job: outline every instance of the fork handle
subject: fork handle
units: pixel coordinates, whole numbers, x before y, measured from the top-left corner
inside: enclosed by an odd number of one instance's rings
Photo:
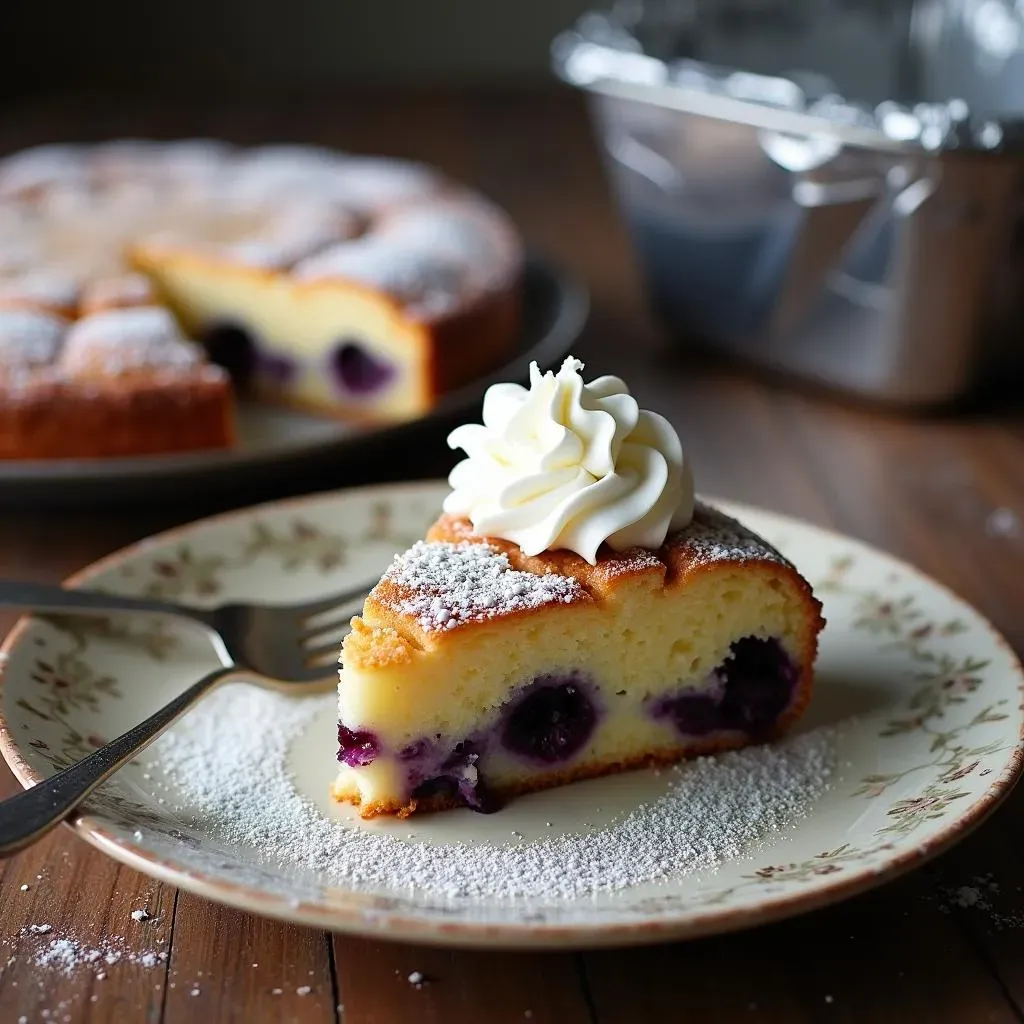
[[[104,614],[113,611],[157,613],[188,617],[210,627],[210,622],[201,610],[159,600],[132,597],[89,590],[66,589],[58,585],[12,580],[0,580],[0,606],[45,611]]]
[[[0,857],[9,856],[30,845],[58,824],[101,783],[145,748],[197,701],[220,683],[239,672],[238,666],[231,665],[213,670],[143,722],[86,757],[16,796],[0,802]]]

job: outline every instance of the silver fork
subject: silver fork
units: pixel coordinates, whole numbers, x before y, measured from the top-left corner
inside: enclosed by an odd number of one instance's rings
[[[206,627],[221,664],[141,723],[83,759],[14,797],[0,803],[0,858],[29,846],[65,818],[92,790],[152,742],[197,701],[225,681],[236,678],[291,692],[307,692],[335,679],[336,655],[348,619],[360,609],[368,587],[296,605],[273,606],[232,603],[209,609],[198,609],[169,602],[46,585],[0,580],[0,606],[25,610],[105,616],[113,612],[156,613],[188,618]]]

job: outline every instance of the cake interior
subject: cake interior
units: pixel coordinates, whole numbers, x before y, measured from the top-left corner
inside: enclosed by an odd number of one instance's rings
[[[273,275],[246,267],[209,264],[201,260],[180,259],[164,262],[140,263],[189,334],[204,342],[213,360],[226,368],[241,389],[278,397],[285,388],[288,400],[311,409],[358,417],[372,407],[374,418],[398,419],[417,414],[430,400],[423,392],[430,349],[421,327],[403,317],[397,305],[365,289],[335,281],[328,286],[294,281],[289,275]]]
[[[409,801],[443,796],[485,811],[499,805],[501,793],[536,788],[635,764],[674,761],[683,756],[771,738],[801,698],[799,685],[808,651],[804,597],[796,584],[767,571],[734,565],[722,565],[692,578],[684,588],[664,587],[660,579],[640,578],[622,583],[599,602],[582,602],[515,619],[452,632],[436,647],[399,632],[389,638],[357,619],[347,645],[339,699],[339,773],[334,797],[359,803],[364,811],[397,810]],[[362,649],[372,642],[380,652],[382,641],[392,649],[367,672],[361,662]],[[415,663],[415,683],[409,682],[409,659]]]

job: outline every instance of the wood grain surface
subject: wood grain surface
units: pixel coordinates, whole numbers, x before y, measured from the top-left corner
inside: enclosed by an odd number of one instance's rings
[[[1024,795],[1021,791],[961,846],[902,880],[830,909],[741,934],[661,947],[571,955],[444,951],[331,936],[263,920],[202,901],[120,867],[62,829],[0,867],[0,1024],[57,1020],[74,1024],[213,1021],[378,1024],[389,1022],[627,1024],[644,1021],[775,1022],[1024,1022]],[[651,323],[625,232],[614,211],[581,103],[564,92],[374,94],[274,107],[139,105],[93,98],[54,100],[0,112],[0,152],[37,141],[127,135],[220,135],[242,142],[301,140],[426,159],[476,184],[511,211],[530,241],[582,275],[594,292],[594,318],[577,351],[594,373],[615,371],[629,380],[643,405],[665,412],[682,436],[703,493],[761,505],[861,537],[914,562],[981,608],[1020,652],[1024,639],[1024,417],[1011,403],[989,413],[909,418],[851,408],[679,352]],[[0,511],[0,574],[53,581],[137,538],[217,510],[183,496],[177,504],[70,513]],[[94,971],[65,972],[34,964],[23,929],[35,923],[90,947],[115,942],[126,952],[98,981]],[[352,478],[267,482],[270,493],[444,473],[451,463],[448,452],[407,451]],[[167,962],[146,969],[127,954],[166,949]],[[3,769],[0,796],[16,786]],[[229,503],[242,506],[254,496],[238,492]],[[151,917],[138,923],[130,914],[142,907]]]

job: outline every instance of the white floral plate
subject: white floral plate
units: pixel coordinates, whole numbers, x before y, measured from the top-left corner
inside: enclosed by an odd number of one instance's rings
[[[694,936],[749,926],[837,901],[895,876],[945,848],[981,821],[1009,791],[1021,770],[1024,679],[1014,653],[978,613],[914,569],[853,540],[760,510],[723,505],[787,553],[822,597],[828,624],[823,635],[816,692],[802,731],[836,725],[836,774],[805,816],[717,867],[580,899],[463,897],[417,888],[383,889],[362,883],[334,884],[304,866],[283,864],[243,836],[224,837],[203,817],[182,812],[150,751],[98,791],[71,825],[86,840],[125,864],[212,899],[261,914],[344,931],[441,944],[541,947],[610,945]],[[138,544],[78,574],[73,583],[205,603],[264,596],[275,601],[299,600],[374,580],[394,553],[421,535],[440,507],[445,485],[430,483],[367,488],[282,502],[210,519]],[[1,745],[8,764],[26,788],[134,723],[217,662],[201,631],[166,620],[134,616],[101,624],[24,618],[4,644]],[[548,820],[571,833],[620,817],[665,787],[664,773],[641,771],[522,798],[494,816],[463,811],[368,826],[337,809],[338,828],[382,828],[410,843],[467,843],[540,842]],[[322,808],[334,768],[331,700],[316,696],[324,708],[305,742],[293,743],[289,765],[297,790]]]

